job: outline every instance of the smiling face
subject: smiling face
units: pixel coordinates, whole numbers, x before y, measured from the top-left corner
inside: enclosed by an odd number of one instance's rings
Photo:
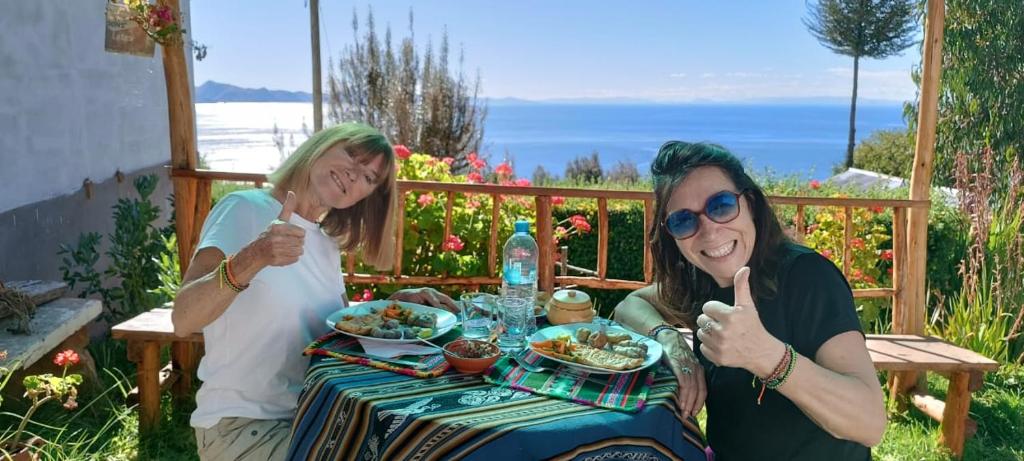
[[[312,164],[310,171],[310,193],[321,207],[339,209],[348,208],[369,196],[386,177],[384,170],[384,155],[370,155],[353,158],[344,148],[340,142],[331,147]]]
[[[696,234],[684,240],[676,240],[677,247],[686,260],[708,274],[722,287],[731,286],[735,272],[747,264],[753,252],[756,236],[749,200],[741,195],[739,215],[730,222],[723,224],[716,223],[703,214],[699,216],[699,226]],[[667,214],[682,209],[703,212],[708,198],[721,191],[739,192],[731,179],[719,167],[705,166],[694,170],[675,188],[666,207]]]

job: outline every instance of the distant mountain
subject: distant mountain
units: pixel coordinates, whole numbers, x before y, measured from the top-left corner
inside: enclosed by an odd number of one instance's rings
[[[270,90],[265,88],[251,89],[212,81],[208,81],[196,88],[196,103],[223,102],[312,102],[312,97],[311,93],[279,90]]]

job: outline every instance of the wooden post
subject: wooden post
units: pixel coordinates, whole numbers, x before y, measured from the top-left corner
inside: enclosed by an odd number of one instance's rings
[[[397,279],[401,276],[404,251],[403,250],[404,245],[405,219],[406,192],[398,190],[394,192],[400,196],[397,198],[398,206],[396,221],[396,249],[393,262],[393,274]]]
[[[937,114],[937,106],[940,86],[944,12],[944,1],[928,1],[927,7],[923,48],[923,64],[914,163],[911,177],[910,200],[929,200],[933,167]],[[928,208],[911,208],[908,213],[907,246],[908,257],[906,269],[904,320],[900,323],[902,330],[894,333],[901,334],[923,334],[926,314],[925,297],[927,248]],[[902,394],[925,380],[925,375],[914,372],[898,372],[894,378],[892,393]]]
[[[649,236],[652,226],[656,225],[654,222],[654,206],[652,197],[644,200],[644,231],[643,235],[644,243],[644,260],[643,264],[644,272],[644,282],[651,283],[653,279],[653,254],[651,249]]]
[[[551,205],[551,196],[536,196],[536,224],[537,228],[536,233],[539,250],[538,265],[538,290],[546,292],[550,294],[553,292],[554,282],[553,257],[554,250]]]
[[[853,213],[853,208],[847,205],[844,209],[844,234],[843,257],[843,264],[842,271],[844,276],[849,279],[853,256],[852,251],[851,244],[853,232],[853,222],[854,218]]]
[[[607,198],[598,198],[598,225],[599,229],[598,242],[597,277],[601,279],[606,279],[607,275],[607,265],[609,230],[607,202]]]
[[[169,134],[171,161],[173,168],[195,170],[198,162],[196,141],[194,109],[191,93],[191,84],[185,59],[184,47],[188,42],[187,37],[183,37],[180,43],[161,47],[166,88],[169,123]],[[183,276],[189,264],[194,243],[191,238],[193,232],[196,202],[196,191],[195,178],[176,178],[173,180],[175,203],[176,230],[181,271]],[[180,0],[164,0],[163,2],[170,10],[174,18],[181,22]]]
[[[491,223],[488,248],[488,274],[491,278],[496,276],[496,265],[498,242],[498,238],[500,223],[500,218],[501,196],[497,194],[491,194],[492,202],[491,219]]]
[[[322,130],[323,125],[322,102],[322,85],[321,62],[320,43],[319,20],[319,0],[310,0],[309,6],[310,10],[311,55],[312,59],[312,73],[313,85],[312,89],[314,128],[314,133]]]

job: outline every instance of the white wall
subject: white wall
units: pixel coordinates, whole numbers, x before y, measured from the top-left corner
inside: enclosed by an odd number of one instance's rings
[[[78,191],[87,177],[97,184],[112,177],[118,169],[127,174],[156,165],[169,163],[168,116],[160,46],[152,58],[109,53],[104,50],[106,0],[0,0],[0,212]],[[188,0],[183,0],[184,26],[188,31]],[[186,55],[191,72],[192,56]]]

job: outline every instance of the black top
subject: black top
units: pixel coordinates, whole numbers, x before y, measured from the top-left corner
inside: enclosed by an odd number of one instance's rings
[[[761,387],[760,380],[753,385],[754,375],[745,369],[716,366],[700,354],[699,341],[695,338],[695,351],[706,372],[707,390],[707,433],[709,444],[716,454],[716,461],[753,460],[820,460],[837,461],[870,459],[870,449],[855,442],[837,439],[815,424],[791,401],[776,391],[766,390],[761,406],[756,403]],[[773,299],[756,298],[758,314],[767,331],[779,340],[791,344],[798,354],[813,360],[820,346],[836,335],[849,331],[863,332],[854,306],[851,289],[842,274],[832,262],[810,249],[787,243],[780,250],[784,252],[779,269],[778,292]],[[733,287],[715,289],[712,299],[731,305],[734,301]]]

